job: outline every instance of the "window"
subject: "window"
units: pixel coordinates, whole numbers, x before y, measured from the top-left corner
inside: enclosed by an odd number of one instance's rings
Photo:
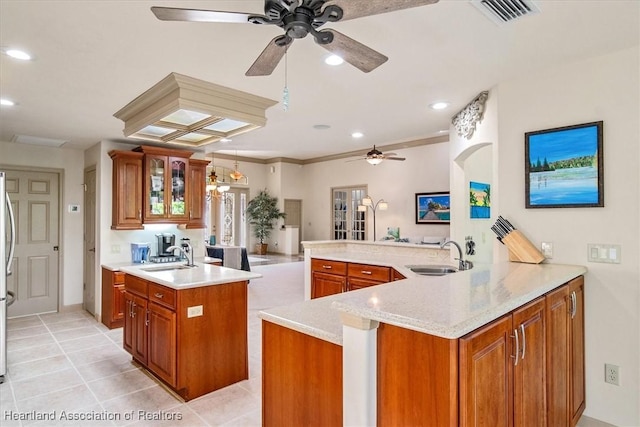
[[[366,212],[359,212],[357,208],[368,191],[365,186],[359,187],[345,187],[332,189],[332,240],[343,240],[347,239],[356,240],[366,240],[366,223],[365,216]]]

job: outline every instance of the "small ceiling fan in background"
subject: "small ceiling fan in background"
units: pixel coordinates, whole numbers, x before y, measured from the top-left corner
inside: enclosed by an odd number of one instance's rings
[[[387,57],[335,30],[330,29],[318,30],[325,23],[352,19],[432,4],[440,0],[265,0],[265,15],[257,15],[247,13],[163,7],[151,7],[152,11],[158,19],[165,21],[209,22],[220,23],[248,23],[268,25],[275,25],[283,29],[285,34],[273,38],[244,75],[251,76],[265,76],[271,74],[285,54],[288,47],[294,40],[304,38],[310,33],[317,43],[350,64],[364,72],[369,72],[388,61]]]
[[[372,165],[376,165],[380,163],[384,160],[390,160],[403,161],[406,159],[403,157],[395,157],[398,155],[395,153],[383,153],[375,148],[375,144],[372,150],[366,153],[366,156],[357,159],[349,160],[350,161],[365,160]]]

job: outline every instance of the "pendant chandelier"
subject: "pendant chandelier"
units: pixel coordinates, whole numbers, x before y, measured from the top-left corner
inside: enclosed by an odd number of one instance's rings
[[[238,169],[237,152],[236,150],[236,159],[234,165],[234,171],[229,174],[230,177],[236,181],[244,177],[244,173],[243,175]]]

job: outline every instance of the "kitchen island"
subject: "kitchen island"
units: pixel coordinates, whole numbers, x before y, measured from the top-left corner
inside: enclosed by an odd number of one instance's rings
[[[373,263],[381,261],[403,273],[406,279],[260,312],[263,322],[263,422],[265,426],[276,425],[284,420],[307,425],[534,425],[574,425],[584,409],[583,275],[587,268],[573,265],[501,263],[476,266],[472,269],[438,277],[417,276],[405,267],[416,262],[414,257],[381,247],[358,251],[361,246],[342,247],[331,254],[328,243],[323,241],[323,253],[304,252],[310,264],[314,258]],[[296,367],[303,363],[306,382],[296,381]],[[423,264],[430,259],[443,260],[436,257],[421,257]],[[295,386],[284,387],[283,378]],[[386,250],[390,252],[386,257],[377,254]],[[271,375],[275,366],[279,375]]]
[[[125,275],[124,349],[132,354],[133,359],[186,401],[248,378],[247,305],[247,287],[249,280],[259,278],[260,274],[196,262],[194,267],[185,268],[183,263],[167,265],[144,264],[118,267]]]

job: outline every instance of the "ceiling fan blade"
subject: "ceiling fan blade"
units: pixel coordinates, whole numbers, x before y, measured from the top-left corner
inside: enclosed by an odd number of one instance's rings
[[[251,14],[236,12],[229,12],[208,10],[188,9],[181,8],[159,7],[155,6],[150,9],[159,20],[166,21],[210,22],[227,23],[249,23],[248,18],[256,14]]]
[[[422,6],[436,3],[440,0],[329,0],[324,6],[334,5],[339,6],[343,11],[343,15],[341,21],[379,14],[391,12],[398,10]]]
[[[405,158],[401,157],[386,157],[385,155],[385,160],[393,160],[402,161],[406,160]]]
[[[366,73],[371,71],[386,62],[388,58],[378,52],[335,30],[327,29],[320,33],[329,32],[333,34],[333,40],[327,44],[320,44],[327,50],[343,58],[345,61]]]
[[[292,41],[293,40],[289,38],[287,42],[287,36],[277,36],[269,42],[269,43],[251,66],[245,73],[246,76],[266,76],[271,74],[283,57]]]

